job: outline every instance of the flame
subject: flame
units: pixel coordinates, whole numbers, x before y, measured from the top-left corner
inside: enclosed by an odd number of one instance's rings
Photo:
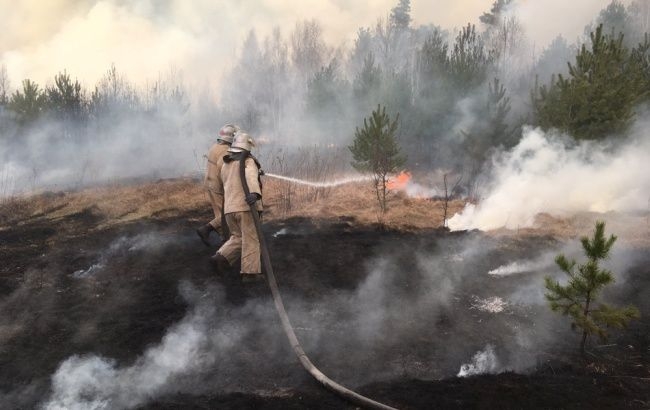
[[[404,190],[411,179],[411,174],[407,171],[403,171],[394,178],[392,178],[387,182],[386,187],[390,190]]]

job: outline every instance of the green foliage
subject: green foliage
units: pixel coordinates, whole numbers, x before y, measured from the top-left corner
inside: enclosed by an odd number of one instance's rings
[[[49,110],[53,111],[57,117],[64,120],[68,120],[72,119],[76,120],[80,118],[83,110],[84,101],[81,84],[76,79],[73,83],[68,73],[64,72],[54,76],[55,85],[46,88],[45,92],[47,96]]]
[[[576,62],[569,65],[569,75],[566,79],[562,74],[552,78],[550,86],[540,86],[533,91],[533,101],[538,122],[542,127],[549,128],[553,127],[569,133],[578,139],[597,139],[624,131],[633,119],[635,106],[646,94],[647,85],[644,86],[643,68],[623,44],[623,36],[614,37],[603,34],[602,24],[591,35],[591,49],[584,44],[576,57]]]
[[[386,112],[386,108],[378,105],[369,118],[364,118],[363,128],[356,127],[355,138],[352,145],[348,147],[352,154],[354,160],[351,165],[360,172],[368,172],[373,174],[376,194],[382,213],[386,211],[386,198],[388,175],[399,170],[406,160],[400,153],[400,149],[395,138],[399,119],[398,113],[393,121]]]
[[[634,48],[631,52],[631,60],[633,65],[637,66],[641,74],[642,89],[638,91],[642,95],[642,99],[647,100],[650,95],[650,37],[648,33],[645,32],[643,41]]]
[[[513,2],[513,0],[498,0],[493,3],[490,12],[484,13],[479,17],[480,21],[488,26],[495,26],[499,25],[501,17],[507,6]]]
[[[510,98],[506,96],[506,90],[502,83],[496,77],[492,82],[488,84],[488,92],[485,104],[477,114],[478,120],[471,130],[463,132],[465,139],[464,146],[471,158],[480,164],[485,158],[488,151],[492,148],[501,146],[510,148],[515,142],[515,128],[508,126],[507,117],[511,109]]]
[[[431,98],[435,97],[437,93],[446,91],[444,88],[447,83],[446,79],[450,70],[450,64],[448,54],[448,47],[447,42],[440,30],[434,30],[425,40],[419,52],[419,73],[423,83],[420,90],[420,96],[427,98]]]
[[[380,68],[375,63],[374,53],[369,53],[364,60],[362,68],[355,78],[353,84],[353,92],[357,102],[362,104],[363,107],[370,102],[374,105],[374,104],[378,98],[378,93],[381,87],[382,78],[381,77],[382,73]]]
[[[27,125],[32,123],[37,120],[46,107],[47,100],[45,94],[36,83],[26,78],[22,83],[23,87],[22,92],[19,90],[15,91],[8,104],[8,108],[16,115],[17,122],[21,125]]]
[[[488,71],[493,61],[493,56],[488,52],[480,35],[477,33],[474,25],[468,23],[460,32],[457,36],[449,58],[449,72],[453,86],[460,92],[465,92],[473,90],[486,80]]]
[[[559,268],[569,276],[569,281],[565,286],[550,277],[545,277],[546,297],[552,310],[571,317],[573,321],[572,326],[581,329],[583,333],[580,348],[583,353],[588,335],[596,334],[603,340],[608,337],[607,327],[624,328],[632,318],[639,318],[639,311],[634,307],[630,306],[618,308],[602,303],[594,308],[599,293],[606,286],[614,282],[614,277],[612,272],[599,266],[599,261],[606,259],[609,255],[611,249],[617,238],[613,235],[605,239],[605,222],[597,222],[592,238],[584,237],[580,239],[588,261],[577,266],[576,273],[576,260],[569,260],[562,254],[558,255],[555,261]]]
[[[313,118],[323,123],[329,123],[333,128],[341,128],[341,121],[345,118],[347,113],[343,111],[343,106],[347,104],[347,100],[349,87],[347,82],[339,78],[337,72],[338,68],[338,64],[336,60],[332,60],[328,66],[320,68],[309,83],[306,96],[306,109],[308,114]],[[326,136],[327,131],[323,130],[324,134],[323,137]]]
[[[398,5],[392,8],[390,15],[390,21],[393,26],[398,30],[406,30],[409,26],[411,21],[410,10],[411,12],[410,0],[399,0]]]

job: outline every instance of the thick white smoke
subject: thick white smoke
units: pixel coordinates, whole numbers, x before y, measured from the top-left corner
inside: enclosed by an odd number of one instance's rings
[[[173,382],[179,377],[190,375],[212,366],[222,353],[234,348],[243,336],[243,331],[232,324],[226,323],[213,329],[209,323],[209,318],[213,315],[214,306],[200,302],[183,320],[169,329],[160,344],[151,347],[130,366],[119,367],[114,360],[93,355],[89,356],[72,356],[62,363],[52,378],[52,395],[42,407],[47,410],[77,410],[127,408],[132,408],[144,403],[151,398],[173,389]],[[185,289],[184,293],[191,293],[192,289]]]
[[[473,229],[489,230],[502,227],[513,228],[533,226],[537,213],[544,212],[560,216],[584,211],[597,212],[647,210],[650,196],[650,144],[647,139],[635,138],[617,148],[609,150],[592,143],[569,144],[558,136],[547,134],[539,129],[525,128],[521,142],[510,151],[500,155],[494,162],[489,185],[486,189],[486,196],[476,205],[470,204],[460,213],[450,219],[449,226],[452,230]]]
[[[472,359],[472,363],[463,364],[459,370],[458,377],[467,377],[469,376],[487,373],[496,373],[500,366],[492,345],[487,345],[484,350],[476,353]]]
[[[10,77],[17,82],[28,77],[42,83],[59,71],[66,69],[88,85],[98,80],[112,63],[138,83],[152,80],[171,65],[186,73],[200,85],[206,78],[217,83],[249,29],[254,28],[262,35],[268,34],[273,26],[292,27],[297,20],[316,18],[323,24],[328,42],[351,44],[358,28],[372,26],[396,4],[397,0],[349,1],[330,0],[311,2],[293,0],[193,1],[170,0],[162,2],[142,0],[123,1],[117,0],[64,0],[50,1],[26,0],[11,3],[7,0],[0,0],[0,23],[5,29],[0,40],[0,63],[6,64]],[[537,47],[541,49],[560,33],[571,40],[581,33],[584,27],[610,0],[575,0],[569,3],[559,0],[538,1],[517,1],[516,11]],[[446,28],[458,27],[474,21],[492,4],[483,0],[458,0],[454,2],[433,2],[425,0],[411,0],[412,14],[416,24],[436,23]]]

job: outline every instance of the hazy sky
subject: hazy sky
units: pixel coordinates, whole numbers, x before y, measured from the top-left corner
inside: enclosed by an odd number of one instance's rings
[[[0,24],[4,29],[0,41],[0,63],[6,66],[14,88],[23,78],[31,78],[42,84],[52,80],[53,75],[64,69],[90,87],[106,72],[112,63],[131,80],[140,83],[153,80],[172,68],[183,71],[185,80],[218,82],[219,75],[230,66],[246,33],[254,27],[261,38],[277,24],[286,38],[298,20],[316,18],[322,23],[325,37],[331,45],[351,45],[358,28],[371,26],[381,17],[385,17],[398,0],[317,0],[135,0],[0,0]],[[571,42],[610,0],[518,0],[518,13],[537,49],[541,50],[553,37],[562,32]],[[469,22],[478,23],[478,16],[489,8],[494,0],[412,0],[412,15],[415,24],[435,24],[447,28],[459,27]]]

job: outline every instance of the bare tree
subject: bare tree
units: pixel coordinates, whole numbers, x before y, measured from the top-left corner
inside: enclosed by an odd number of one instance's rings
[[[443,220],[443,227],[447,227],[448,214],[449,202],[455,197],[455,193],[457,190],[464,176],[460,175],[456,178],[454,183],[450,185],[448,182],[449,173],[445,173],[443,176],[443,191],[444,195],[442,198]]]
[[[4,106],[8,103],[9,93],[9,89],[10,85],[9,80],[7,73],[6,67],[4,64],[0,66],[0,106]]]
[[[307,20],[297,23],[294,30],[291,35],[291,59],[294,67],[303,80],[307,80],[318,70],[322,67],[327,59],[328,50],[322,35],[322,28],[316,20]]]
[[[271,37],[265,38],[263,56],[264,66],[268,71],[268,76],[266,76],[266,87],[271,125],[272,130],[276,135],[279,134],[282,127],[282,119],[288,93],[288,45],[282,37],[281,32],[279,27],[274,27]]]
[[[375,34],[379,44],[379,53],[382,61],[380,62],[388,66],[392,66],[390,63],[396,32],[396,28],[390,21],[390,19],[379,18],[375,27]]]

